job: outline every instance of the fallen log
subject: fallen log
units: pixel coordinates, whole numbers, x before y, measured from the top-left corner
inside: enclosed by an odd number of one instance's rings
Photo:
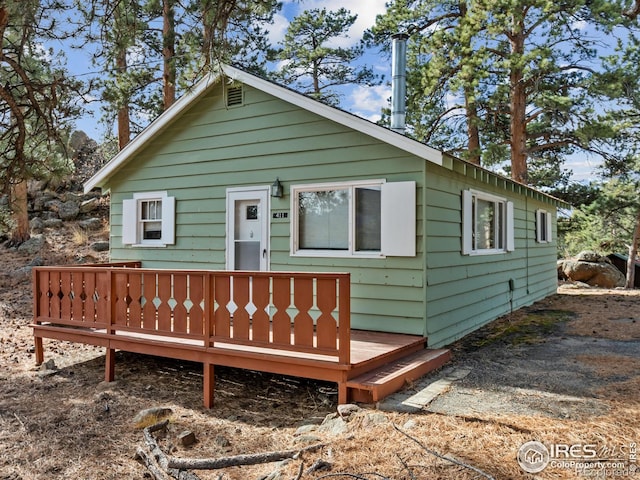
[[[254,454],[246,454],[240,455],[206,459],[168,457],[168,467],[180,470],[211,470],[231,467],[252,465],[275,462],[290,458],[296,458],[302,453],[316,450],[325,446],[325,444],[316,444],[301,449],[269,452]]]
[[[141,447],[137,448],[135,459],[145,466],[154,480],[170,480],[169,476],[160,466],[156,460],[153,455],[151,455]]]
[[[192,473],[169,467],[169,459],[159,446],[152,433],[166,428],[170,421],[166,420],[143,429],[143,434],[145,443],[149,451],[149,453],[139,447],[136,457],[149,471],[154,476],[154,480],[164,480],[171,478],[178,480],[201,480],[198,476]]]

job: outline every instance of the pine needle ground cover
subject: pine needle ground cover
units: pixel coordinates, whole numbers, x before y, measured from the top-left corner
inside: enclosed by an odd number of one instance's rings
[[[303,425],[317,425],[336,412],[334,385],[235,369],[217,369],[216,406],[210,411],[201,408],[201,369],[199,365],[119,352],[116,383],[102,383],[104,351],[90,346],[48,341],[46,357],[55,363],[48,370],[34,367],[31,328],[31,277],[24,267],[33,259],[5,249],[0,254],[0,422],[0,480],[145,478],[145,468],[134,459],[143,436],[132,420],[143,409],[160,406],[171,409],[167,433],[157,440],[162,449],[175,457],[210,458],[302,448],[316,441],[324,446],[288,461],[197,472],[200,479],[319,478],[458,479],[490,477],[500,479],[532,478],[515,460],[520,446],[534,439],[545,444],[596,445],[601,454],[629,456],[629,446],[640,441],[640,375],[640,291],[584,290],[561,286],[558,294],[507,316],[453,345],[454,359],[448,368],[469,367],[472,373],[417,413],[382,412],[373,405],[362,405],[339,432],[311,428],[305,435]],[[581,478],[576,469],[548,467],[535,478]],[[185,429],[195,433],[196,443],[185,448],[176,439]],[[58,244],[45,261],[66,261],[62,246]],[[310,467],[321,459],[325,466],[311,472]],[[408,385],[408,394],[420,385]],[[548,372],[549,361],[558,368]]]

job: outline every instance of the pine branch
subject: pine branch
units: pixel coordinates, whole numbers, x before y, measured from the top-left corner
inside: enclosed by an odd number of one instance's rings
[[[415,438],[402,430],[394,424],[394,429],[401,433],[421,447],[425,451],[430,454],[438,458],[469,469],[481,475],[486,478],[491,480],[495,480],[494,477],[488,474],[482,470],[478,468],[460,461],[443,455],[428,448]]]

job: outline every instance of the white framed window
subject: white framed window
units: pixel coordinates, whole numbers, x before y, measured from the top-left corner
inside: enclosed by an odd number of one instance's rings
[[[550,243],[552,240],[552,219],[551,214],[547,211],[539,208],[536,212],[536,241],[540,243]]]
[[[472,190],[464,190],[462,197],[463,220],[462,253],[466,255],[490,254],[501,253],[514,250],[514,220],[513,203],[503,198],[483,192]]]
[[[291,236],[291,255],[310,256],[327,256],[331,257],[352,256],[379,257],[388,255],[397,256],[415,256],[416,233],[415,228],[415,182],[401,182],[387,183],[383,180],[362,181],[291,186],[292,211]]]
[[[161,247],[175,243],[175,197],[169,197],[166,191],[152,192],[135,193],[132,199],[123,199],[123,211],[122,234],[123,244],[135,246],[156,246]]]

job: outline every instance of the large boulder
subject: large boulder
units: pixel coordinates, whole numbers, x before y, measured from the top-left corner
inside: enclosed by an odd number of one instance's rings
[[[18,247],[18,251],[24,253],[32,255],[38,254],[42,251],[46,244],[46,239],[41,235],[35,235],[30,238],[24,242]]]
[[[625,284],[625,276],[604,256],[600,255],[595,252],[586,251],[581,253],[574,259],[570,259],[562,261],[558,268],[560,276],[574,282],[582,282],[592,286],[604,288],[610,288],[623,287]]]
[[[74,220],[77,218],[80,212],[79,203],[73,200],[68,200],[60,205],[58,212],[60,219],[65,221]]]

